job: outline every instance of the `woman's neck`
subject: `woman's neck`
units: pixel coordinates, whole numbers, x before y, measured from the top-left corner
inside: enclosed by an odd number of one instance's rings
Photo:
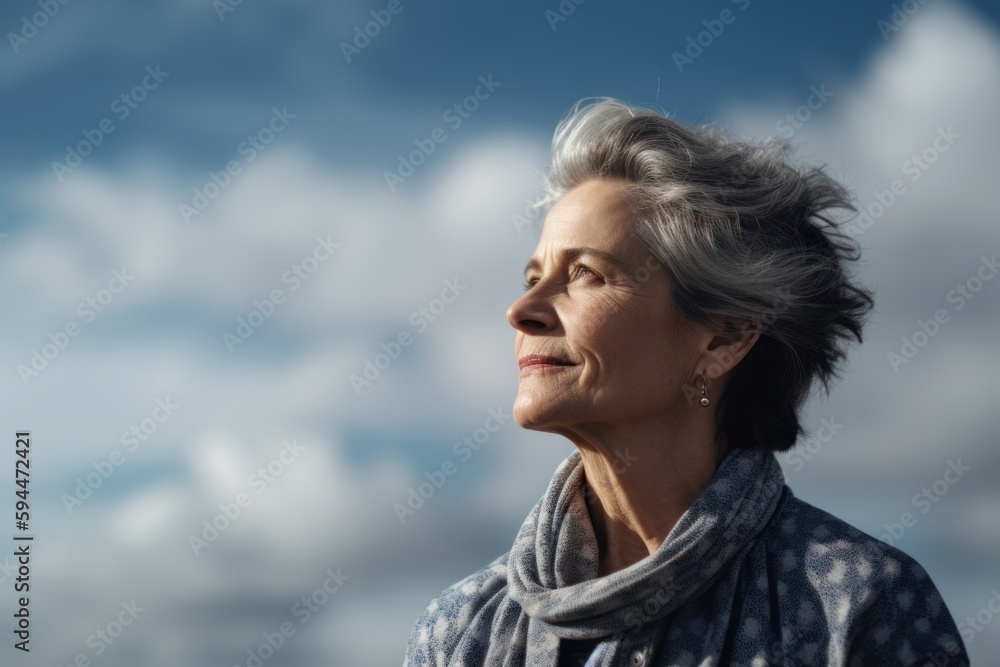
[[[599,551],[598,576],[604,576],[626,568],[652,554],[664,541],[676,523],[709,483],[717,468],[714,434],[702,419],[685,427],[669,429],[668,425],[647,426],[632,424],[626,429],[615,429],[597,434],[574,433],[573,440],[580,450],[584,465],[587,505]]]

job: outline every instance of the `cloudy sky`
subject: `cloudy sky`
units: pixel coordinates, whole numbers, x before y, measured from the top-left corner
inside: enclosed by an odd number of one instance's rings
[[[541,222],[524,209],[539,192],[553,128],[575,100],[602,95],[653,107],[689,123],[714,123],[738,137],[791,137],[803,162],[827,165],[859,198],[860,279],[876,291],[876,309],[840,383],[808,404],[807,426],[838,425],[833,439],[803,441],[797,454],[779,457],[794,493],[878,537],[909,510],[918,520],[893,541],[926,566],[958,621],[984,608],[1000,582],[1000,415],[996,409],[1000,280],[993,281],[1000,234],[995,208],[1000,87],[1000,10],[992,2],[906,4],[911,14],[875,2],[772,7],[756,0],[650,8],[634,3],[510,3],[479,6],[403,0],[393,15],[385,3],[111,2],[49,5],[21,0],[0,10],[6,40],[0,49],[0,282],[3,428],[11,470],[16,431],[31,432],[32,661],[4,645],[5,664],[69,664],[81,654],[101,665],[239,665],[285,622],[295,629],[266,665],[399,665],[413,621],[439,591],[503,553],[571,445],[555,436],[524,431],[510,418],[477,449],[454,447],[496,415],[509,415],[518,384],[506,308],[520,294],[521,268],[537,242]],[[396,506],[449,459],[458,469],[416,512],[400,517]],[[910,499],[959,461],[968,471],[923,513]],[[0,547],[0,606],[13,614],[13,540]],[[966,642],[975,662],[1000,652],[1000,625],[993,623]],[[131,624],[109,643],[97,635],[124,614]],[[13,472],[3,486],[13,511]]]

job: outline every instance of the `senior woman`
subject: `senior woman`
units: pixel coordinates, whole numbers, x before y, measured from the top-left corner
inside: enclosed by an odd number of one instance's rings
[[[512,414],[521,427],[563,435],[577,447],[559,466],[507,553],[445,590],[431,602],[413,627],[403,665],[410,667],[681,665],[968,665],[968,656],[952,616],[927,572],[913,558],[800,499],[786,486],[775,453],[790,449],[803,432],[799,411],[817,379],[828,392],[852,336],[860,343],[864,319],[873,306],[872,292],[851,282],[845,265],[859,257],[832,211],[852,208],[847,191],[822,170],[790,166],[782,144],[739,142],[606,97],[578,102],[556,130],[543,207],[549,207],[538,245],[526,268],[525,293],[508,308],[521,379]]]

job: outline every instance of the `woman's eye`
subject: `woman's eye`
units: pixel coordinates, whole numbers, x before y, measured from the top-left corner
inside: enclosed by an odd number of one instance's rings
[[[584,276],[592,277],[597,275],[593,270],[586,266],[581,264],[577,264],[576,266],[581,273],[581,275],[586,275]],[[586,272],[585,274],[581,272]]]
[[[594,276],[596,275],[593,270],[586,266],[581,264],[574,265],[579,270],[588,272],[584,275],[590,276]],[[524,291],[526,292],[532,288],[537,280],[533,278],[524,282],[522,286]]]

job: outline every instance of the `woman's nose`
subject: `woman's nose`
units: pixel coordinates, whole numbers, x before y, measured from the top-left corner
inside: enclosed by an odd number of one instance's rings
[[[557,319],[551,305],[536,287],[513,302],[507,311],[506,316],[512,327],[525,333],[537,333],[555,327]]]

